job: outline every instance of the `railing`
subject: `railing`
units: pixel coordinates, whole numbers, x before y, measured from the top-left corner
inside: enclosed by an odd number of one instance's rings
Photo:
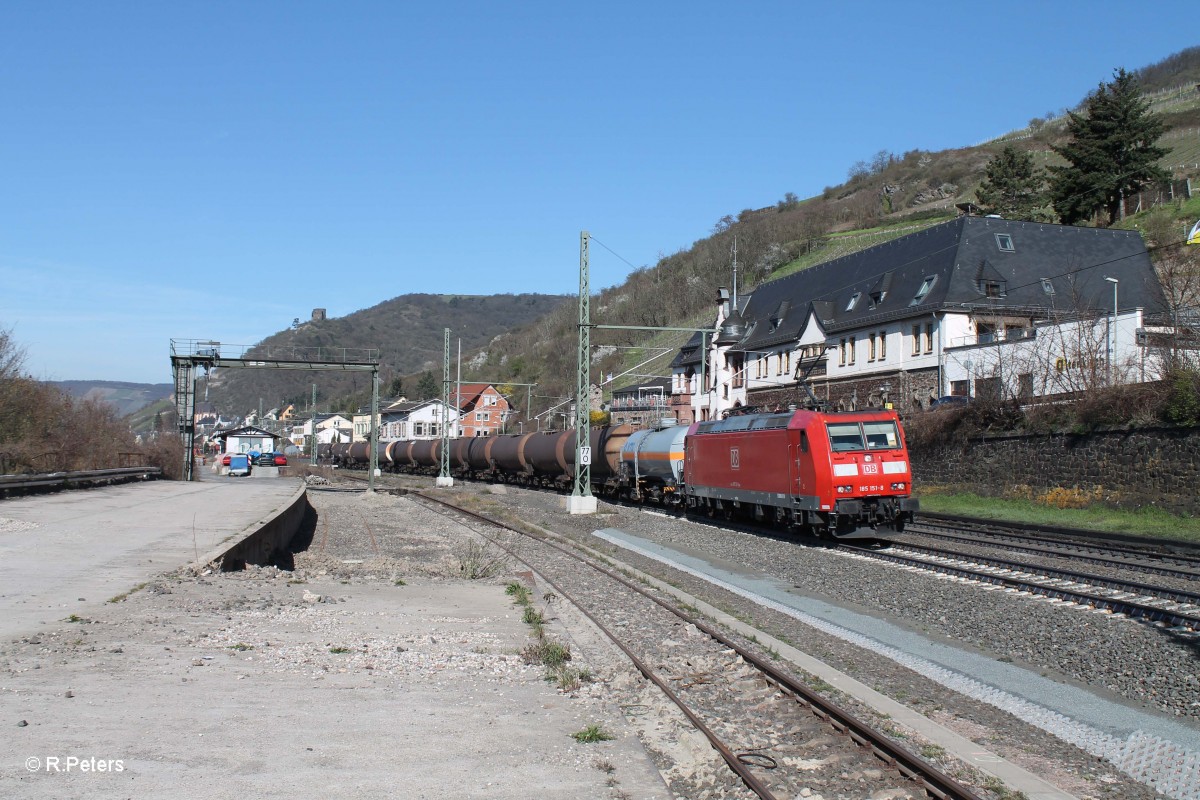
[[[0,498],[11,492],[48,491],[115,484],[138,480],[150,480],[162,477],[162,469],[157,467],[128,468],[61,472],[37,474],[0,475]]]
[[[646,410],[664,408],[668,403],[668,396],[662,395],[656,395],[639,398],[624,398],[611,401],[610,406],[610,410]]]
[[[1008,341],[1030,340],[1036,338],[1036,330],[1031,328],[1024,328],[984,333],[973,336],[958,337],[948,340],[947,348],[979,346],[997,344]]]
[[[171,339],[171,356],[207,358],[234,360],[261,360],[324,363],[378,363],[380,350],[374,348],[306,347],[291,345],[248,345],[225,343],[209,340]]]

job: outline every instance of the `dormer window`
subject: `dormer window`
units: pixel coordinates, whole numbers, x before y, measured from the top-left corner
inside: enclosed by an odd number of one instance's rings
[[[995,236],[998,247],[999,250],[1003,252],[1015,252],[1015,248],[1011,234],[1001,233],[997,233]]]
[[[854,310],[861,296],[861,292],[857,292],[853,294],[848,303],[845,310],[849,312]]]
[[[927,296],[936,282],[938,276],[934,275],[925,277],[924,280],[910,304],[910,306],[914,306],[920,304]]]
[[[1043,278],[1041,281],[1041,285],[1044,291],[1047,295],[1052,296],[1055,294],[1055,289],[1051,280],[1047,278]]]
[[[981,294],[988,298],[1001,298],[1006,296],[1006,285],[1004,281],[989,279],[981,279],[978,283],[978,287]]]

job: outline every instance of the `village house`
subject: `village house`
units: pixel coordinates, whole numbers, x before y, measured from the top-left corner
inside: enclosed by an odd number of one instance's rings
[[[326,444],[351,441],[353,422],[342,414],[331,413],[323,414],[318,413],[315,418],[318,444]],[[293,444],[300,447],[306,447],[312,433],[313,421],[312,417],[301,424],[292,427],[290,437]]]
[[[440,438],[443,424],[450,425],[449,436],[456,437],[461,435],[459,415],[456,409],[446,407],[440,399],[420,401],[411,401],[401,398],[380,407],[378,440],[413,439],[425,439]],[[353,417],[353,441],[365,441],[370,439],[370,408],[361,408]]]
[[[810,389],[818,400],[843,409],[888,405],[914,411],[943,396],[1016,398],[1054,395],[1096,380],[1151,380],[1160,372],[1145,331],[1163,323],[1165,297],[1139,232],[1087,228],[964,216],[764,284],[742,298],[720,292],[714,332],[694,335],[673,360],[671,409],[679,422],[717,418],[741,406],[778,407],[804,404]]]
[[[283,447],[277,447],[277,442],[282,443],[282,439],[269,431],[253,426],[246,426],[234,429],[213,434],[213,440],[221,443],[221,452],[232,453],[271,452],[280,451]]]
[[[459,409],[461,413],[461,436],[472,437],[494,435],[502,432],[510,411],[510,403],[492,384],[482,383],[465,383],[455,387],[450,399],[452,407]]]

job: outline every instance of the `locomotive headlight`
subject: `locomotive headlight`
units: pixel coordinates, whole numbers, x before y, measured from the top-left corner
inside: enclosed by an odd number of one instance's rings
[[[854,492],[854,487],[850,485],[840,485],[836,487],[837,493],[842,494],[848,494]]]
[[[890,488],[894,491],[904,491],[906,488],[906,483],[902,482],[898,482],[896,483],[892,483]]]

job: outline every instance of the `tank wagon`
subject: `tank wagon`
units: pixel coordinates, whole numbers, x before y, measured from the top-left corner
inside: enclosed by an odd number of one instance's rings
[[[918,501],[911,497],[911,469],[899,415],[889,410],[836,413],[806,410],[743,415],[718,420],[637,430],[628,425],[592,428],[589,439],[592,449],[591,480],[596,494],[641,503],[655,503],[713,517],[751,519],[833,538],[881,539],[889,529],[900,532],[918,509]],[[449,464],[453,476],[564,490],[573,485],[575,469],[575,431],[565,431],[450,439]],[[400,472],[436,473],[441,467],[441,439],[381,442],[378,461],[382,469]],[[369,446],[334,446],[334,457],[348,467],[366,464]]]

